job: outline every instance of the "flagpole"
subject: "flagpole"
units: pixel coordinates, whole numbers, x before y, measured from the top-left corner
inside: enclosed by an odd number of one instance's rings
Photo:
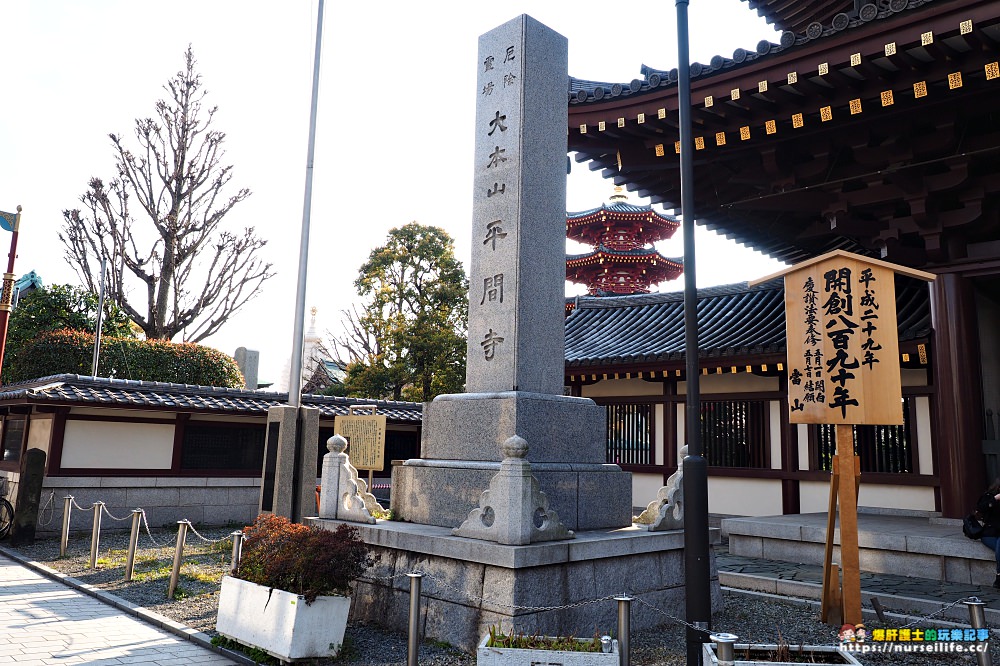
[[[299,259],[293,330],[293,344],[291,357],[287,404],[294,407],[300,407],[302,381],[303,332],[311,213],[313,170],[318,103],[320,59],[321,55],[324,0],[319,0],[318,4],[312,89],[303,211],[300,240]]]
[[[14,280],[14,265],[22,208],[19,204],[16,208],[17,212],[14,217],[11,242],[8,258],[7,269],[3,277],[3,286],[0,295],[0,373],[2,371],[8,328],[10,312],[12,307]]]

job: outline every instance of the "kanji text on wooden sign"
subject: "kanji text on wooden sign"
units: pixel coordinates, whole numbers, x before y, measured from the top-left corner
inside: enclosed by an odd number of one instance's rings
[[[339,415],[335,417],[334,426],[335,432],[348,440],[349,444],[347,451],[351,463],[356,469],[380,471],[384,469],[384,455],[387,417],[383,415]]]
[[[934,275],[843,251],[835,251],[797,265],[784,272],[787,349],[789,419],[791,423],[822,424],[894,425],[903,423],[894,274],[901,273],[926,280],[934,279]]]

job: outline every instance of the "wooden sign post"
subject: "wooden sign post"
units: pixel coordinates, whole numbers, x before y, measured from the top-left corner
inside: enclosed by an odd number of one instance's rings
[[[902,425],[903,421],[894,276],[898,273],[930,282],[935,275],[839,250],[814,258],[750,284],[757,284],[783,275],[785,291],[789,420],[793,424],[831,424],[836,426],[836,453],[831,465],[831,481],[824,564],[822,619],[826,622],[857,624],[861,622],[860,573],[857,520],[857,504],[860,479],[859,457],[854,453],[854,425]],[[833,563],[835,524],[839,506],[841,584],[837,565]]]
[[[348,440],[349,445],[348,452],[352,466],[359,470],[368,470],[368,489],[370,493],[373,479],[373,471],[382,471],[384,467],[384,454],[387,416],[376,414],[376,407],[372,405],[350,406],[349,415],[339,415],[335,417],[334,431]]]

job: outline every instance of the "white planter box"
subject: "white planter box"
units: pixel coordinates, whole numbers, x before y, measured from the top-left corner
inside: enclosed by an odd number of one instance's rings
[[[847,664],[858,666],[862,666],[860,662],[849,652],[841,650],[833,646],[806,645],[802,647],[806,657],[805,661],[792,662],[768,660],[768,655],[776,653],[778,645],[772,644],[753,644],[749,645],[752,658],[747,661],[746,656],[747,644],[735,644],[733,666],[797,666],[803,663],[811,663],[807,656],[811,653],[831,658],[821,663]],[[718,666],[719,662],[716,653],[716,643],[703,643],[703,661],[706,666]],[[799,651],[799,645],[788,645],[789,651],[797,655]]]
[[[618,666],[620,662],[617,639],[612,641],[612,649],[611,653],[526,649],[485,647],[490,636],[486,635],[481,641],[477,650],[477,666],[545,666],[551,664],[561,666]],[[577,639],[587,643],[590,639]]]
[[[321,596],[308,606],[303,597],[289,592],[269,588],[228,576],[222,579],[216,629],[220,634],[243,644],[259,648],[284,661],[320,657],[335,656],[342,646],[350,607],[350,598],[341,596]]]

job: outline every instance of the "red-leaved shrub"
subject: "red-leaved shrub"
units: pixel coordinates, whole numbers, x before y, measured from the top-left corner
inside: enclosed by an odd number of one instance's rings
[[[350,582],[378,560],[370,554],[368,545],[362,541],[356,528],[348,525],[340,525],[333,531],[293,523],[284,517],[261,513],[252,526],[245,527],[241,558],[236,577],[270,588],[276,588],[304,596],[308,605],[319,595],[350,594]]]

